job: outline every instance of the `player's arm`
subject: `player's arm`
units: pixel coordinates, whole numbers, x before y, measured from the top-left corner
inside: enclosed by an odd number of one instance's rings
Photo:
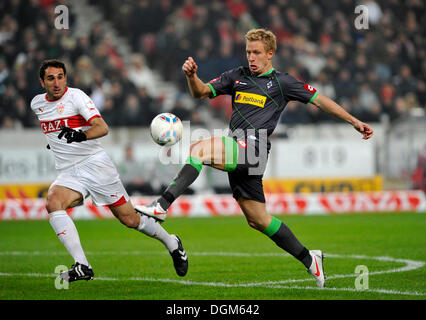
[[[106,135],[109,130],[108,126],[105,122],[101,117],[93,117],[89,122],[91,126],[88,130],[84,131],[80,130],[75,130],[69,127],[61,126],[61,131],[58,136],[58,139],[62,139],[63,136],[67,141],[67,143],[80,142],[92,139],[96,139]]]
[[[196,73],[198,69],[198,67],[192,57],[189,57],[185,62],[182,67],[183,72],[185,73],[188,85],[192,96],[196,98],[202,99],[207,98],[211,95],[211,91],[210,87],[206,84],[198,77]]]
[[[89,122],[91,126],[92,127],[84,132],[87,138],[87,140],[100,138],[108,134],[109,130],[109,128],[105,121],[104,121],[102,117],[94,117],[96,118],[92,118]]]
[[[311,102],[316,106],[322,110],[343,120],[350,124],[358,131],[363,135],[363,139],[369,139],[373,135],[373,131],[371,127],[367,124],[362,122],[350,114],[343,108],[331,99],[319,93],[316,98]]]

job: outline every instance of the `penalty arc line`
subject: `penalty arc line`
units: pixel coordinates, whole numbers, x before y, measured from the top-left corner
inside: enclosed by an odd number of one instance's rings
[[[426,293],[414,291],[415,292],[381,289],[375,289],[359,290],[352,288],[345,288],[327,287],[323,288],[304,286],[291,286],[283,284],[295,283],[299,282],[312,281],[312,278],[300,279],[292,279],[276,281],[241,283],[204,282],[188,280],[161,279],[153,278],[119,278],[97,277],[96,280],[107,281],[142,281],[153,282],[176,283],[185,285],[223,287],[262,287],[278,289],[318,290],[341,291],[364,292],[370,292],[386,294],[417,296],[424,296]],[[388,270],[369,272],[369,275],[375,275],[400,272],[405,272],[421,268],[426,264],[422,261],[418,261],[379,256],[379,257],[360,255],[349,255],[325,254],[325,257],[330,258],[367,259],[400,263],[404,263],[405,266]],[[280,253],[249,253],[227,252],[192,252],[191,255],[197,256],[228,256],[251,257],[260,257],[273,256],[290,257],[289,255]],[[4,273],[0,272],[0,276],[17,276],[40,277],[57,277],[57,274],[21,273]],[[19,251],[10,251],[8,252],[0,252],[0,255],[32,255],[55,254],[52,252],[35,251],[31,252]],[[153,252],[129,251],[131,252],[107,252],[97,253],[93,252],[87,253],[88,255],[95,254],[132,254],[155,253]],[[327,276],[327,279],[332,279],[354,277],[360,276],[357,274],[343,274],[338,275]],[[57,252],[57,254],[66,254],[62,252]]]

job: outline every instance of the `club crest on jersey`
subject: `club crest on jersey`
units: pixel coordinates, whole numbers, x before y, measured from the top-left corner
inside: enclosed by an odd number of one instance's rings
[[[250,104],[259,107],[264,108],[266,100],[266,97],[261,95],[236,91],[234,101],[235,103]]]
[[[62,114],[64,110],[65,106],[63,103],[61,103],[57,105],[57,110],[59,114]]]

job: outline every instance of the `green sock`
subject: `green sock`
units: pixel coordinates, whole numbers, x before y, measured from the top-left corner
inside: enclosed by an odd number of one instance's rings
[[[306,268],[309,268],[312,262],[312,259],[308,251],[299,241],[288,227],[288,226],[273,216],[270,225],[262,232],[269,237],[281,248],[293,256],[304,264]]]
[[[203,165],[202,161],[198,158],[189,156],[186,163],[178,173],[177,175],[164,192],[158,201],[163,209],[167,210],[174,200],[180,196],[196,179],[201,171]]]

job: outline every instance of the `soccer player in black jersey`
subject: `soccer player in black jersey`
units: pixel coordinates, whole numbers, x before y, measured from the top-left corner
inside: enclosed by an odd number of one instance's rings
[[[184,192],[187,187],[195,181],[204,164],[228,172],[229,180],[233,195],[243,212],[250,226],[268,236],[279,246],[304,264],[308,272],[313,275],[319,287],[325,287],[325,279],[323,265],[323,254],[321,250],[309,250],[301,244],[285,223],[267,213],[262,181],[270,147],[269,137],[275,129],[281,114],[288,102],[294,100],[306,103],[310,103],[350,124],[361,133],[363,139],[370,139],[374,132],[369,125],[358,120],[333,101],[315,90],[316,89],[286,73],[279,72],[272,67],[272,59],[276,50],[276,39],[273,33],[264,29],[252,29],[245,36],[248,67],[240,67],[224,72],[217,78],[205,84],[197,75],[198,66],[190,56],[182,66],[192,96],[199,99],[212,98],[224,94],[232,95],[233,110],[229,126],[230,132],[228,136],[207,138],[191,144],[190,155],[186,163],[160,198],[149,205],[135,207],[137,211],[162,221],[166,218],[167,210],[171,203]]]

